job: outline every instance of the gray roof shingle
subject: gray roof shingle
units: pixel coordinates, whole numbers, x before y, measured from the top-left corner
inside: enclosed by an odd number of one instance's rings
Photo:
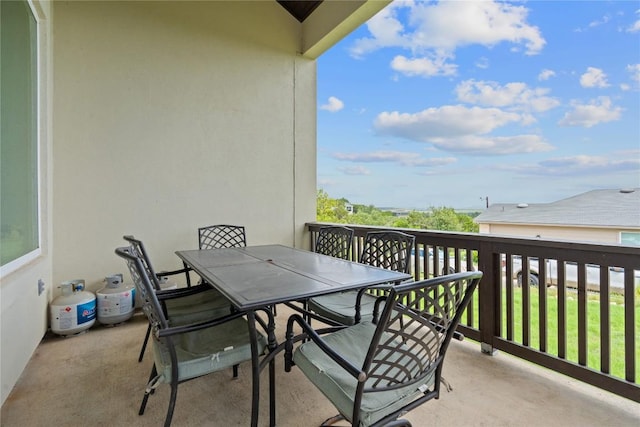
[[[549,224],[604,227],[640,228],[640,188],[622,190],[618,189],[608,189],[594,190],[551,203],[533,204],[493,204],[486,210],[474,219],[478,223],[507,223],[530,224]]]

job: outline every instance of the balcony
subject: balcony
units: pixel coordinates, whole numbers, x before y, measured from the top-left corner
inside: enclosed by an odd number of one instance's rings
[[[416,425],[540,425],[636,425],[640,423],[638,374],[640,367],[637,273],[640,269],[640,249],[636,248],[419,230],[402,230],[416,235],[413,264],[414,275],[422,277],[478,267],[485,276],[460,328],[467,338],[463,342],[452,342],[444,368],[444,376],[454,389],[406,416]],[[126,324],[115,327],[97,327],[73,339],[46,335],[2,409],[1,425],[161,425],[168,400],[168,387],[161,387],[151,400],[144,416],[138,417],[137,410],[152,362],[148,354],[140,365],[136,357],[147,324],[141,312]],[[173,425],[249,425],[250,371],[244,366],[239,379],[234,381],[224,372],[192,382],[180,389]],[[336,411],[296,369],[287,375],[283,370],[281,357],[277,357],[277,392],[278,426],[318,425]],[[547,259],[559,265],[576,265],[575,281],[559,266],[553,286],[518,286],[516,259],[521,261],[525,281],[532,273],[528,260],[537,259],[540,283],[548,282]],[[365,233],[377,228],[354,226],[356,236],[352,258],[356,259]],[[597,293],[592,289],[587,269],[598,265],[602,272]],[[261,426],[268,421],[266,377],[263,373]],[[278,333],[281,340],[290,309],[278,308]],[[623,276],[624,289],[611,286],[611,269]],[[322,224],[310,222],[311,242]],[[598,343],[594,362],[593,335]],[[622,316],[613,316],[614,310],[622,310]],[[594,311],[599,322],[593,326]],[[577,325],[575,332],[567,325]]]

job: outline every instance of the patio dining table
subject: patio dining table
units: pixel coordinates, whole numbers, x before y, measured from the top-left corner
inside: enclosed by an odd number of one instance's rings
[[[247,313],[250,335],[252,342],[252,402],[251,425],[257,426],[259,405],[260,373],[265,366],[269,364],[270,374],[270,425],[275,426],[275,367],[273,359],[278,349],[275,337],[274,324],[269,325],[268,337],[269,345],[269,354],[260,362],[257,348],[256,311],[271,307],[277,304],[301,300],[315,296],[341,291],[352,290],[385,283],[402,281],[411,277],[410,275],[344,260],[308,251],[281,245],[264,245],[234,248],[176,251],[177,256],[207,282],[229,299],[236,309]]]

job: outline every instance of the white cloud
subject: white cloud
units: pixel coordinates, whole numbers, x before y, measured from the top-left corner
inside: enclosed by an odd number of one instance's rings
[[[632,25],[628,27],[626,31],[631,33],[638,32],[640,31],[640,19],[638,20],[636,20]],[[640,15],[640,9],[636,11],[637,16],[638,15]]]
[[[526,54],[536,54],[541,51],[545,43],[537,27],[530,26],[527,22],[528,9],[524,7],[496,1],[447,1],[435,4],[423,3],[416,5],[412,8],[411,20],[417,29],[411,38],[421,46],[452,51],[461,46],[476,44],[487,46],[493,46],[502,42],[510,42],[517,45],[525,44]]]
[[[484,134],[490,132],[496,128],[510,123],[522,121],[521,114],[507,112],[494,108],[467,107],[460,105],[455,105],[427,109],[417,113],[384,112],[379,114],[374,123],[375,130],[384,134],[391,134],[418,141],[427,141],[432,138],[441,137],[454,137],[473,134]]]
[[[407,36],[403,34],[404,29],[403,25],[396,17],[396,9],[402,6],[402,3],[393,3],[383,9],[368,21],[366,25],[372,37],[359,39],[354,44],[350,50],[352,56],[357,57],[361,57],[370,52],[380,48],[391,47],[408,47],[410,44],[410,40]]]
[[[388,47],[399,47],[411,51],[413,59],[404,58],[404,67],[411,65],[422,70],[439,65],[454,66],[445,62],[452,59],[457,48],[470,45],[479,45],[491,47],[504,42],[511,43],[519,49],[523,46],[526,55],[534,55],[540,53],[546,43],[538,28],[527,23],[528,8],[493,0],[491,1],[445,1],[434,3],[394,2],[367,22],[370,37],[357,39],[350,50],[353,57],[361,57],[375,50]],[[451,68],[435,74],[423,71],[411,75],[449,75]],[[409,13],[406,28],[398,18],[398,14]]]
[[[609,15],[604,15],[601,20],[598,20],[590,22],[588,26],[591,28],[597,27],[601,25],[603,25],[607,23],[611,20],[611,16]]]
[[[613,106],[609,97],[604,96],[593,100],[588,104],[580,104],[576,102],[572,102],[573,110],[566,113],[562,119],[557,123],[562,126],[580,126],[589,128],[601,123],[619,120],[622,112],[622,108]]]
[[[454,157],[432,158],[423,158],[419,153],[411,152],[389,151],[374,151],[376,152],[358,153],[335,153],[331,156],[338,160],[348,161],[362,163],[396,163],[405,166],[423,166],[430,167],[446,165],[457,161]]]
[[[531,121],[530,115],[508,112],[495,108],[468,107],[458,105],[432,108],[414,114],[394,112],[384,112],[378,115],[374,123],[374,127],[378,133],[399,137],[421,142],[426,142],[441,150],[466,153],[476,155],[486,155],[537,152],[550,150],[554,148],[536,135],[521,135],[497,137],[483,136],[498,128],[513,123],[525,124]]]
[[[476,81],[472,79],[459,83],[455,89],[455,91],[459,100],[468,103],[494,107],[511,107],[519,110],[541,112],[557,107],[560,103],[557,99],[547,96],[549,89],[541,88],[529,88],[525,83],[519,82],[514,82],[501,86],[496,82]]]
[[[470,155],[502,155],[541,152],[553,150],[555,148],[547,143],[538,135],[518,135],[501,137],[489,136],[468,135],[458,138],[438,138],[430,141],[441,150],[463,153]]]
[[[321,111],[322,110],[326,110],[330,112],[336,112],[342,110],[344,107],[344,103],[339,99],[335,97],[331,96],[326,104],[320,106]]]
[[[595,87],[600,88],[604,88],[609,86],[606,74],[600,69],[593,67],[588,67],[586,72],[580,77],[580,85],[586,88],[591,88]]]
[[[547,69],[543,69],[538,76],[538,80],[543,81],[545,81],[552,77],[553,77],[557,74],[552,70]]]
[[[391,68],[408,76],[420,76],[424,77],[439,76],[444,76],[455,75],[457,70],[457,65],[446,62],[447,58],[445,57],[436,57],[433,59],[425,58],[427,57],[410,59],[398,54],[391,62]]]
[[[362,166],[351,166],[347,167],[341,167],[337,169],[347,175],[370,175],[371,171],[368,169]]]
[[[610,175],[614,173],[625,172],[640,172],[640,149],[628,156],[617,156],[614,158],[610,158],[603,156],[597,156],[579,155],[568,157],[551,158],[533,165],[509,165],[497,166],[503,170],[509,170],[521,174],[528,175],[551,176],[592,176],[602,174]]]
[[[488,69],[489,67],[489,59],[485,57],[481,57],[475,62],[475,66],[478,68],[483,69]]]
[[[630,77],[632,81],[636,82],[637,85],[640,85],[640,62],[639,64],[627,65],[626,70],[630,73]]]

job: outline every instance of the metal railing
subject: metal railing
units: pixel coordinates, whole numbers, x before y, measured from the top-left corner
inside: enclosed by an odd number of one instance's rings
[[[640,402],[640,275],[640,248],[635,247],[466,233],[409,229],[397,229],[416,237],[411,271],[416,280],[457,271],[477,269],[483,272],[483,278],[458,330],[471,339],[480,342],[483,352],[502,351],[635,401]],[[351,259],[358,260],[366,232],[389,228],[368,226],[347,225],[355,230]],[[318,229],[328,223],[308,223],[313,249]]]

